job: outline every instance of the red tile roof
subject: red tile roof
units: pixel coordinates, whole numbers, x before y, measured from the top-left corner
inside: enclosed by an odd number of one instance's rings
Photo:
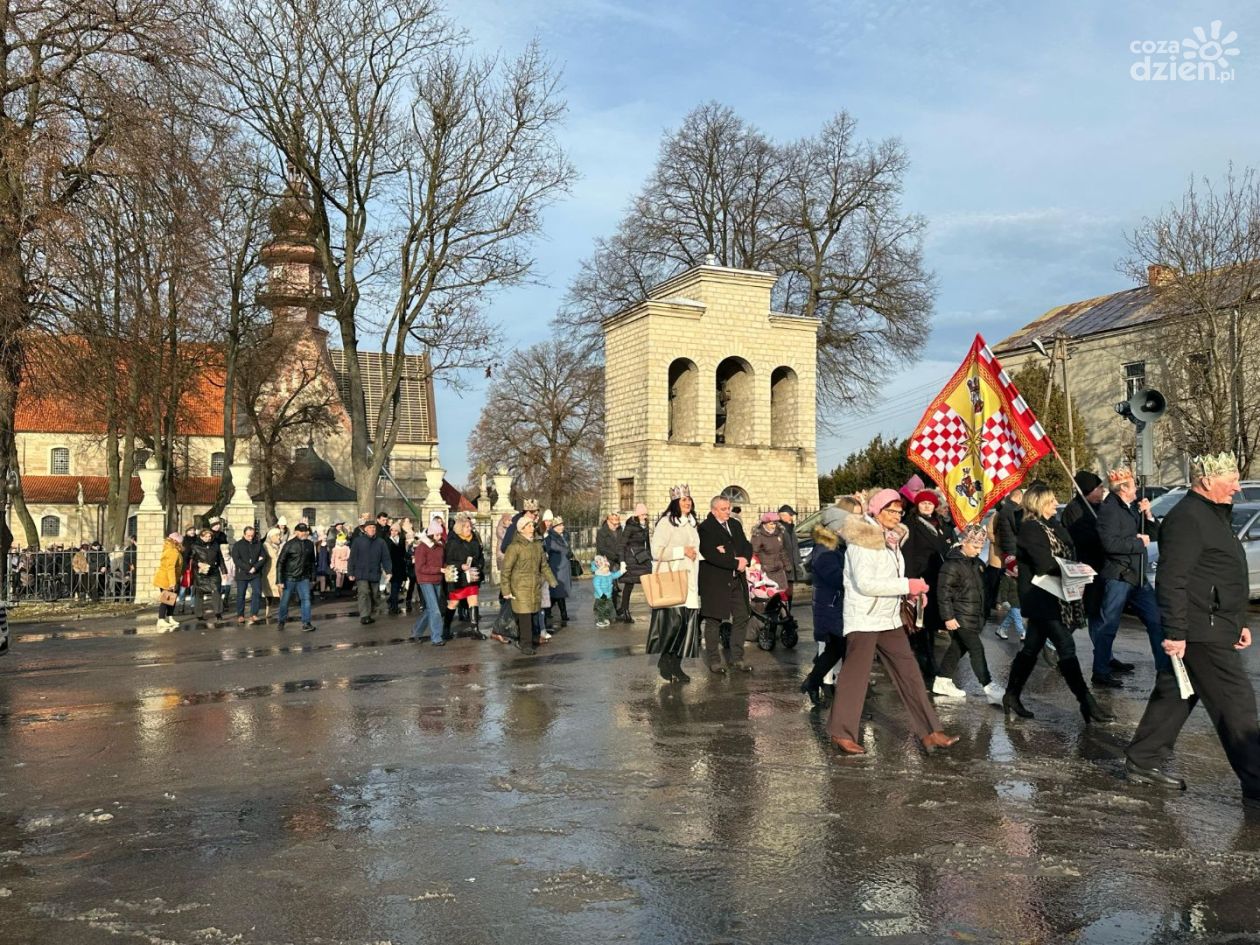
[[[108,501],[108,478],[103,476],[66,476],[23,476],[22,481],[22,490],[26,503],[32,504],[73,505],[77,503],[79,485],[82,484],[85,505],[101,505]],[[192,477],[176,480],[176,488],[179,504],[210,506],[217,496],[220,481],[220,477]],[[143,500],[139,477],[131,477],[128,503],[137,505]]]
[[[89,342],[74,336],[39,336],[25,340],[27,359],[16,410],[16,431],[38,433],[106,433],[100,398],[74,387],[74,371],[66,369],[67,362],[84,355],[89,349]],[[221,436],[223,432],[223,413],[225,374],[219,365],[220,353],[211,346],[201,345],[187,353],[186,357],[203,359],[186,382],[187,389],[180,399],[177,415],[178,435],[199,436]],[[118,375],[125,375],[128,365],[118,364]]]
[[[471,512],[476,511],[476,506],[454,486],[444,479],[440,488],[441,496],[452,512],[466,511]]]

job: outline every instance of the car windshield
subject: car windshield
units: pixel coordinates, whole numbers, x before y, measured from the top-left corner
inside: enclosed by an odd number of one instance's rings
[[[1171,492],[1170,492],[1151,501],[1151,512],[1157,520],[1163,518],[1186,494],[1185,489]]]
[[[1231,526],[1236,532],[1244,528],[1256,514],[1255,506],[1242,509],[1234,509],[1231,518]]]

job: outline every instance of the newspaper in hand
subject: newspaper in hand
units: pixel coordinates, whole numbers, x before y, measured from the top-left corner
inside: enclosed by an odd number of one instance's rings
[[[1059,598],[1068,601],[1077,601],[1081,599],[1085,589],[1093,580],[1097,572],[1089,565],[1056,557],[1055,560],[1060,570],[1060,576],[1045,575],[1034,577],[1032,583]]]
[[[1183,658],[1175,656],[1171,657],[1174,674],[1177,680],[1180,696],[1183,700],[1191,697],[1195,691],[1190,681],[1185,667]]]

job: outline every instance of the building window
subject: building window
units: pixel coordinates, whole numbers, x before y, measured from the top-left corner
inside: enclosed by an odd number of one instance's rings
[[[732,505],[733,509],[738,508],[742,510],[744,507],[749,505],[749,495],[743,488],[736,485],[729,485],[720,493],[720,497],[729,501]]]
[[[141,448],[133,450],[131,470],[133,474],[138,470],[144,468],[151,454],[149,450]]]
[[[40,521],[40,533],[42,538],[48,538],[59,537],[60,533],[60,518],[56,515],[50,514],[42,517]]]
[[[698,419],[699,371],[694,361],[684,358],[679,358],[670,365],[668,375],[668,424],[667,439],[672,442],[694,442],[699,440]]]
[[[797,375],[791,367],[782,366],[775,369],[771,376],[771,445],[781,447],[796,447],[800,445],[797,393]]]
[[[302,513],[301,518],[308,524],[314,524],[316,520],[316,515],[317,511],[315,507],[307,507],[302,509]]]
[[[215,452],[211,454],[210,463],[210,475],[220,477],[223,475],[225,466],[225,452]]]
[[[635,505],[634,478],[618,478],[618,500],[620,509],[626,511],[632,510]]]
[[[1187,355],[1185,368],[1186,380],[1190,391],[1194,393],[1203,393],[1210,389],[1211,385],[1212,360],[1210,352],[1198,352]]]
[[[1146,388],[1146,365],[1144,361],[1127,363],[1123,365],[1125,391],[1123,396],[1127,400],[1132,398],[1137,392]]]
[[[754,377],[751,365],[740,357],[728,357],[719,364],[716,373],[716,392],[717,400],[715,424],[715,444],[751,445],[753,441],[754,419]]]
[[[64,447],[58,447],[51,450],[51,459],[50,466],[52,475],[70,475],[70,452],[68,448]]]

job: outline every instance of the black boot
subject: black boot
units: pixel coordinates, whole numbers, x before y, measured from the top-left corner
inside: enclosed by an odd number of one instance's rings
[[[473,606],[470,608],[471,620],[471,636],[475,639],[485,641],[489,637],[479,629],[479,606]]]
[[[568,623],[567,603],[565,599],[562,598],[557,600],[560,613],[560,627],[566,627]]]
[[[674,666],[677,658],[667,652],[661,652],[658,662],[658,671],[661,678],[668,682],[674,682]]]
[[[1093,721],[1104,723],[1114,721],[1114,716],[1099,704],[1090,691],[1084,679],[1078,660],[1074,657],[1059,660],[1058,668],[1073,695],[1077,698],[1083,718],[1086,723]]]
[[[452,639],[452,632],[451,628],[455,612],[453,609],[448,608],[443,611],[443,625],[442,638],[444,641]]]
[[[1010,673],[1002,704],[1007,717],[1013,713],[1021,718],[1034,718],[1034,714],[1023,706],[1020,698],[1022,690],[1036,665],[1036,656],[1030,656],[1021,650],[1012,661]]]

